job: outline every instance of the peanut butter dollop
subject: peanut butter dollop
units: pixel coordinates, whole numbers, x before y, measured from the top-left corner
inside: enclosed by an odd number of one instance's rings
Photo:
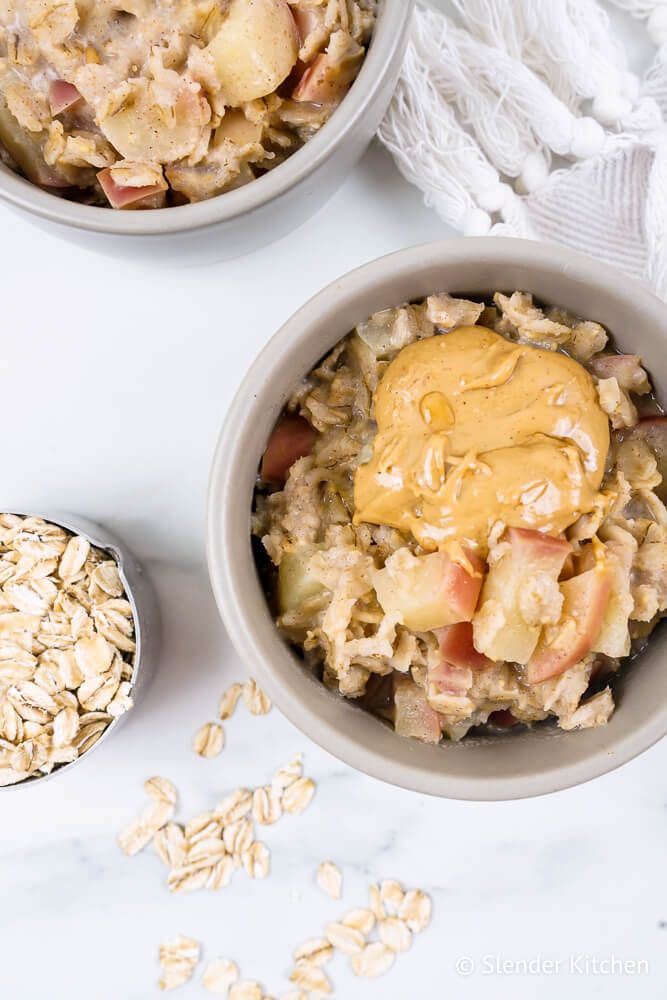
[[[370,463],[358,467],[355,479],[355,521],[392,526],[411,534],[427,551],[465,544],[485,555],[491,526],[499,519],[509,526],[560,533],[597,505],[610,440],[608,418],[600,407],[592,377],[578,362],[561,353],[512,342],[484,327],[474,325],[425,339],[405,347],[388,367],[375,394],[375,415],[378,428]]]

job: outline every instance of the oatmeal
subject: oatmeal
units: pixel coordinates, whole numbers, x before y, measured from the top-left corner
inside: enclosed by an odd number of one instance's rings
[[[7,162],[36,184],[73,198],[120,209],[152,208],[203,200],[243,185],[278,165],[318,131],[341,102],[359,72],[374,25],[376,0],[39,0],[0,0],[0,148]]]
[[[603,326],[553,308],[544,310],[527,293],[517,292],[479,303],[442,294],[373,315],[342,340],[296,390],[266,446],[256,493],[252,527],[268,557],[262,571],[280,630],[327,686],[392,722],[399,733],[431,742],[461,738],[475,726],[497,730],[554,717],[563,730],[603,725],[615,708],[610,680],[630,655],[640,648],[667,609],[667,511],[664,507],[667,427],[638,356],[613,353]]]

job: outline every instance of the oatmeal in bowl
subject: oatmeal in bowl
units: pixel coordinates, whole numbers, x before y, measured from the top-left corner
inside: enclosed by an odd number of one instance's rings
[[[375,0],[33,0],[8,0],[0,5],[0,150],[5,162],[36,185],[68,198],[119,210],[159,208],[203,201],[245,185],[278,166],[320,130],[346,96],[360,69],[375,25]]]
[[[269,343],[242,385],[225,422],[213,465],[209,503],[209,563],[214,590],[231,639],[273,700],[307,734],[354,767],[405,787],[449,797],[496,799],[538,794],[595,777],[632,758],[667,732],[667,673],[663,668],[665,631],[658,626],[667,606],[665,420],[658,399],[667,374],[663,345],[664,307],[643,288],[586,258],[553,247],[497,238],[454,240],[400,252],[359,268],[316,296]]]
[[[472,301],[442,293],[376,313],[338,343],[296,389],[269,440],[260,469],[253,528],[269,558],[268,591],[277,609],[276,625],[328,687],[391,720],[397,733],[426,741],[458,740],[481,725],[496,729],[553,718],[563,730],[605,725],[615,708],[610,682],[629,656],[642,646],[667,608],[667,511],[663,505],[667,418],[660,413],[639,356],[616,353],[603,326],[555,307],[544,309],[528,293],[517,291]]]

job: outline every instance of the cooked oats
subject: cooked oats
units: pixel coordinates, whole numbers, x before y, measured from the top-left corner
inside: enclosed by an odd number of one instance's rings
[[[328,895],[333,899],[340,900],[342,893],[342,874],[339,868],[331,861],[325,861],[320,864],[317,869],[316,878],[318,886]]]

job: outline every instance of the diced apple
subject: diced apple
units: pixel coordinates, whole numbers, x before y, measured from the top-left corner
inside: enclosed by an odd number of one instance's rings
[[[213,146],[218,147],[222,141],[228,140],[241,147],[262,141],[263,127],[261,123],[250,121],[240,109],[228,109],[225,114],[220,124],[215,132]]]
[[[454,666],[471,670],[480,670],[489,666],[491,661],[485,656],[476,650],[473,641],[473,630],[471,621],[465,621],[450,625],[436,630],[443,662]]]
[[[459,698],[467,696],[473,682],[472,670],[468,667],[458,666],[443,660],[435,669],[429,669],[428,674],[429,691],[432,685],[437,693]]]
[[[525,679],[530,684],[540,683],[562,673],[582,660],[595,646],[602,627],[612,588],[612,577],[607,564],[599,563],[595,568],[563,582],[560,587],[564,598],[561,624],[546,631],[525,669]]]
[[[137,187],[119,185],[113,179],[111,172],[112,168],[106,168],[97,174],[97,178],[111,206],[115,209],[122,209],[129,210],[157,208],[162,207],[165,201],[165,185],[152,185]]]
[[[290,468],[297,460],[310,454],[316,438],[316,432],[306,420],[299,416],[288,414],[282,417],[273,429],[262,459],[260,474],[261,478],[265,483],[283,486],[287,479]]]
[[[346,51],[338,51],[334,35],[326,53],[319,53],[305,71],[293,92],[292,96],[295,101],[306,102],[323,105],[337,105],[342,101],[358,74],[364,55],[364,49],[355,43],[349,44]]]
[[[529,529],[509,528],[501,543],[509,542],[509,550],[492,563],[483,588],[479,611],[473,620],[474,647],[492,660],[525,663],[531,658],[539,639],[542,622],[528,613],[527,605],[533,597],[539,613],[540,601],[548,602],[554,594],[558,599],[557,581],[572,547],[567,540]],[[560,609],[558,605],[553,618],[557,619]]]
[[[662,482],[655,491],[663,502],[667,502],[667,416],[653,416],[641,419],[624,437],[631,438],[641,438],[654,454],[657,461],[658,471],[662,477]]]
[[[292,6],[292,12],[299,34],[302,45],[308,37],[323,21],[321,17],[314,8],[297,4]]]
[[[650,385],[646,373],[641,364],[641,356],[626,354],[605,354],[594,357],[591,362],[591,367],[595,375],[600,379],[615,378],[621,388],[629,392],[641,395],[650,391]]]
[[[215,63],[217,75],[222,85],[223,98],[228,105],[235,107],[270,94],[288,77],[297,60],[300,40],[296,24],[286,0],[232,0],[219,30],[207,48]]]
[[[629,630],[629,620],[634,606],[634,602],[630,587],[634,551],[631,547],[612,540],[605,544],[607,562],[611,583],[610,596],[598,636],[591,651],[602,653],[610,657],[623,657],[629,655],[631,642]]]
[[[464,621],[470,621],[474,613],[483,580],[484,564],[474,553],[466,552],[467,567],[462,565],[442,551],[416,557],[405,548],[390,556],[383,569],[375,574],[374,584],[378,600],[385,613],[392,616],[409,628],[419,631],[427,631]]]
[[[57,79],[50,82],[48,92],[48,96],[51,113],[55,116],[73,108],[82,100],[82,96],[76,86],[62,79]]]
[[[426,697],[426,692],[420,687],[409,676],[394,672],[394,705],[393,718],[395,730],[398,735],[415,738],[425,742],[438,743],[441,737],[440,716],[429,704]]]
[[[309,564],[315,549],[310,546],[298,546],[284,554],[279,566],[278,579],[278,598],[280,610],[282,614],[300,609],[308,599],[322,592],[323,587],[310,571]]]

